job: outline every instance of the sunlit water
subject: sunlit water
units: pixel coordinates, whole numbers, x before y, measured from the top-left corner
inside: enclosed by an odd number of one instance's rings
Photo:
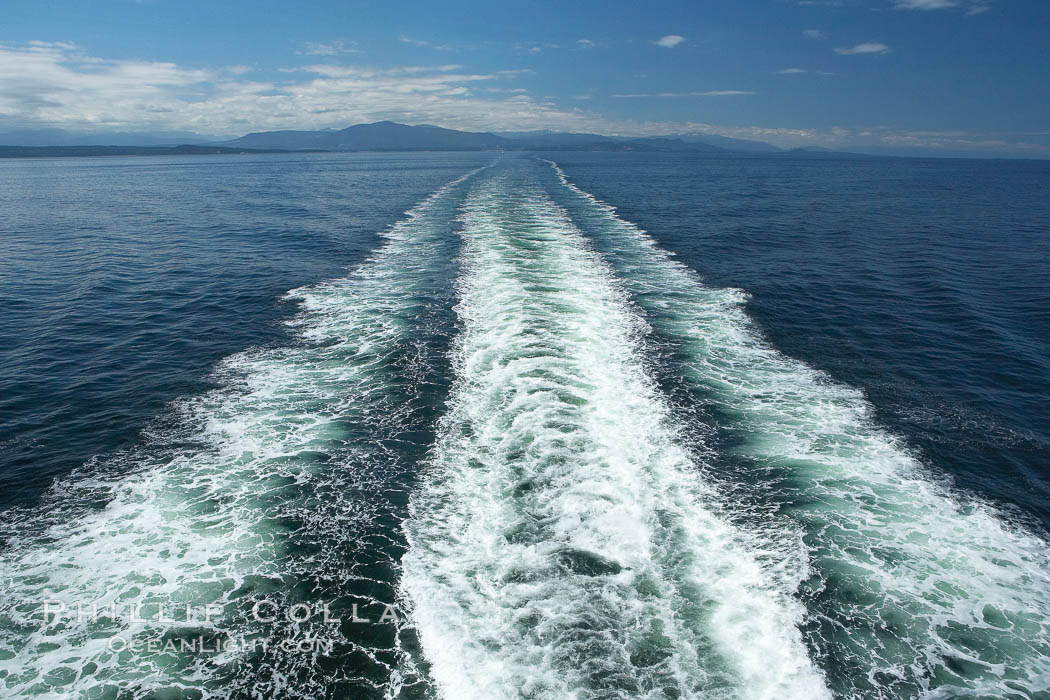
[[[878,161],[835,163],[580,154],[552,157],[412,154],[314,157],[131,159],[4,164],[6,230],[0,338],[6,540],[0,558],[0,687],[11,696],[537,697],[1036,697],[1050,691],[1050,561],[1044,539],[1046,414],[1032,414],[1050,382],[1043,334],[1050,277],[1035,257],[1048,246],[1044,166]],[[991,182],[982,196],[1011,198],[1013,211],[958,218],[945,213],[981,177]],[[115,607],[111,617],[42,619],[43,603]],[[260,602],[280,611],[326,606],[331,618],[259,620]],[[913,207],[849,213],[848,201],[876,201],[888,191]],[[213,647],[114,648],[114,637],[129,642],[209,640]],[[1017,261],[1005,291],[992,269]],[[207,619],[155,611],[221,609]],[[910,195],[887,186],[911,178]]]

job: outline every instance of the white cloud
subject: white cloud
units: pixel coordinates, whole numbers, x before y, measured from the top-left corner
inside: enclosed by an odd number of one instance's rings
[[[895,0],[894,7],[898,9],[929,10],[944,9],[954,7],[958,4],[953,0]]]
[[[828,35],[824,32],[818,29],[807,29],[802,32],[805,37],[812,39],[819,40],[826,39]]]
[[[33,40],[26,43],[27,46],[36,48],[47,49],[58,49],[72,51],[77,50],[78,46],[74,43],[70,42],[48,42],[36,40]]]
[[[585,38],[581,38],[576,41],[577,46],[582,49],[591,49],[596,45],[594,41]]]
[[[127,107],[135,118],[156,121],[159,117],[150,117],[158,108],[167,111],[167,96],[191,93],[202,84],[227,82],[234,79],[236,71],[187,69],[170,62],[108,61],[85,55],[74,44],[32,42],[18,47],[0,43],[0,120],[60,125],[66,125],[70,122],[89,124],[120,120],[119,110]]]
[[[25,128],[56,127],[74,131],[191,132],[214,137],[239,136],[250,131],[344,127],[351,124],[389,119],[406,123],[429,123],[470,130],[533,130],[599,131],[612,135],[651,135],[683,130],[688,124],[609,119],[577,107],[561,108],[549,100],[536,98],[512,83],[529,71],[465,72],[459,64],[388,67],[349,65],[331,62],[281,70],[282,79],[268,82],[247,80],[233,68],[195,69],[168,62],[122,61],[88,56],[71,44],[17,44],[0,44],[0,131]]]
[[[368,79],[389,78],[399,76],[425,74],[441,74],[459,70],[464,67],[459,64],[449,64],[425,66],[405,66],[390,68],[373,68],[327,64],[316,64],[299,68],[298,71],[330,77]],[[489,76],[456,76],[460,79],[468,78],[472,80],[491,77]]]
[[[678,35],[673,34],[669,35],[666,35],[654,41],[656,45],[667,48],[672,48],[677,46],[685,41],[685,37]]]
[[[238,67],[190,68],[169,62],[114,60],[90,56],[72,44],[36,42],[31,44],[0,44],[0,131],[53,126],[74,131],[189,132],[215,137],[230,137],[261,130],[341,128],[351,124],[389,119],[411,124],[426,123],[475,131],[525,131],[539,129],[602,133],[614,136],[650,136],[677,133],[702,133],[767,141],[783,147],[812,146],[846,149],[866,144],[874,146],[920,146],[935,149],[1050,156],[1050,146],[956,132],[914,132],[885,129],[794,129],[758,126],[724,126],[698,122],[613,119],[576,107],[566,108],[533,97],[513,82],[523,71],[471,72],[456,64],[429,66],[367,67],[327,63],[283,71],[286,80],[267,82],[246,79]],[[712,97],[754,94],[744,90],[717,90],[705,92],[661,93],[636,97]]]
[[[319,42],[305,42],[302,53],[306,55],[334,56],[343,54],[360,53],[360,49],[357,48],[356,42],[345,42],[339,40],[327,43]]]
[[[794,75],[803,74],[807,72],[806,70],[798,68],[786,68],[775,72],[776,74],[783,75]]]
[[[287,81],[259,82],[243,79],[239,69],[191,69],[170,62],[116,61],[87,56],[71,45],[0,45],[0,129],[33,126],[50,126],[80,131],[124,130],[133,131],[184,131],[223,136],[264,129],[293,128],[320,128],[388,118],[416,122],[444,121],[465,127],[490,115],[495,120],[529,122],[530,127],[545,110],[534,105],[528,95],[515,92],[505,97],[478,97],[475,87],[515,80],[522,71],[464,72],[458,64],[387,68],[350,66],[328,63],[307,66],[286,73]]]
[[[515,43],[512,48],[518,51],[534,54],[538,54],[545,50],[551,50],[561,48],[557,43],[544,43],[531,41]]]
[[[848,48],[836,48],[835,52],[841,55],[851,55],[880,54],[885,53],[890,50],[888,46],[879,42],[864,42]]]
[[[689,93],[689,96],[700,96],[704,97],[717,96],[735,96],[752,95],[757,94],[752,91],[738,90],[712,90],[714,91],[698,92]]]
[[[478,48],[477,46],[468,44],[463,44],[448,42],[441,43],[417,39],[405,36],[401,36],[398,40],[404,43],[421,48],[427,48],[439,51],[454,52]]]
[[[666,98],[670,97],[674,98],[683,97],[709,97],[755,95],[756,93],[752,91],[736,90],[711,90],[713,91],[693,92],[676,92],[642,93],[616,94],[611,95],[616,98],[649,98],[653,97]]]
[[[966,7],[965,16],[971,16],[978,15],[988,11],[990,7],[986,0],[894,0],[893,9],[927,11],[958,8]]]

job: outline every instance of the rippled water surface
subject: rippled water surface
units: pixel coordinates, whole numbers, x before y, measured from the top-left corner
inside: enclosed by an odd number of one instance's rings
[[[1050,692],[1050,557],[1046,545],[1050,452],[1050,165],[1024,162],[683,157],[679,154],[395,154],[95,159],[0,162],[0,464],[1,506],[0,688],[9,696],[536,698],[1040,697]],[[121,607],[109,617],[42,619],[43,602]],[[281,611],[324,603],[330,618],[259,620],[260,603]],[[208,620],[153,613],[186,608],[222,611]],[[143,645],[137,652],[113,647],[114,638]],[[288,639],[321,641],[321,647],[282,645]],[[192,639],[209,639],[214,648],[177,646]]]
[[[4,214],[0,259],[0,502],[31,499],[53,479],[95,458],[136,444],[137,431],[163,411],[164,403],[207,386],[209,369],[224,357],[246,347],[281,342],[288,336],[280,321],[296,311],[283,296],[290,288],[342,275],[378,245],[378,235],[437,187],[488,160],[479,155],[421,154],[410,157],[365,154],[352,156],[279,156],[224,158],[114,158],[0,162],[0,209]]]

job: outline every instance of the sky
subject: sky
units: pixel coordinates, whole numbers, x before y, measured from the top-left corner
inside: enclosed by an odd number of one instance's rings
[[[0,5],[0,132],[55,127],[79,133],[125,132],[227,138],[263,130],[336,128],[384,119],[480,131],[554,130],[624,135],[706,133],[766,141],[782,147],[865,148],[869,150],[925,149],[934,153],[1050,157],[1050,0],[646,0],[476,2],[209,0],[5,0]]]

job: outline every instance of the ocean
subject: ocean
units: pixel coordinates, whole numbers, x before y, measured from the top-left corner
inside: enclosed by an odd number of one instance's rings
[[[348,154],[101,158],[0,162],[0,580],[0,695],[50,697],[1033,698],[1050,696],[1050,234],[1050,162],[569,152]]]

